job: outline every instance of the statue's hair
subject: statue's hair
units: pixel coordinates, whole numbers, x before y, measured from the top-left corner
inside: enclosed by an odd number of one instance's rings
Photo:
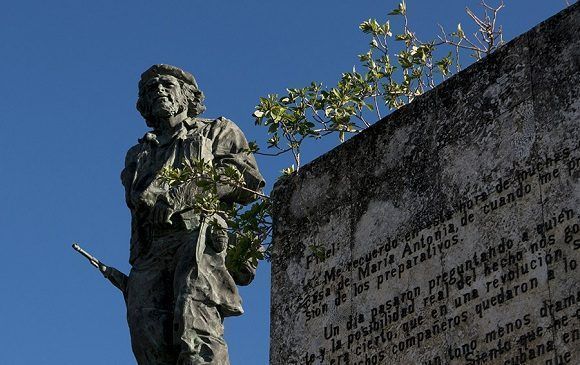
[[[184,97],[182,100],[187,100],[187,115],[190,117],[195,117],[204,112],[206,108],[203,103],[204,97],[203,93],[196,85],[186,82],[179,78],[176,78],[180,85]],[[145,101],[144,96],[145,92],[144,87],[144,82],[139,82],[139,92],[136,107],[145,120],[148,126],[154,128],[156,127],[152,119],[150,105]]]

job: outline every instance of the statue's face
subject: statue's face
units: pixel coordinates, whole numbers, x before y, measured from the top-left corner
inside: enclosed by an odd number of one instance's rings
[[[175,77],[167,75],[161,75],[151,79],[143,86],[145,91],[143,96],[149,106],[152,116],[161,119],[165,119],[169,117],[174,116],[182,112],[187,105],[187,102],[183,93],[179,82]]]

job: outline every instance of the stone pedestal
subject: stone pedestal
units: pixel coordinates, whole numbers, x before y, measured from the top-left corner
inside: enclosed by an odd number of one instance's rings
[[[278,184],[273,195],[276,199],[272,290],[271,365],[313,364],[580,364],[580,7],[576,4],[507,44],[492,55],[466,69],[443,84],[302,169],[300,173]]]

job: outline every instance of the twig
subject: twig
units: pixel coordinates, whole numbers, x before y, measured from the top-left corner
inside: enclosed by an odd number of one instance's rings
[[[258,151],[254,152],[254,154],[259,155],[267,156],[271,157],[275,157],[288,152],[290,149],[291,148],[281,149],[279,152],[275,153],[270,153],[260,152]]]
[[[373,94],[373,99],[375,107],[376,112],[379,120],[383,119],[382,118],[380,111],[380,109],[378,103],[376,91],[374,95]],[[379,82],[375,82],[375,89],[377,92],[379,88],[378,83]],[[366,124],[366,121],[365,122]],[[368,125],[367,126],[368,128]]]

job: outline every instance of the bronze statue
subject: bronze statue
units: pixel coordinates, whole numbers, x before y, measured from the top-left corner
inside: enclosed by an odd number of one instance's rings
[[[248,144],[241,130],[231,121],[222,117],[215,119],[197,118],[205,109],[203,102],[204,97],[192,75],[174,66],[160,64],[153,66],[143,73],[140,80],[137,108],[151,129],[136,145],[129,149],[121,177],[132,219],[130,254],[131,271],[126,282],[125,298],[133,351],[139,365],[192,365],[205,364],[228,365],[229,361],[223,326],[223,317],[240,315],[243,311],[236,284],[225,266],[228,237],[223,229],[216,229],[204,223],[210,218],[221,222],[222,228],[227,228],[225,220],[218,216],[204,217],[192,209],[194,196],[200,191],[194,181],[176,188],[168,186],[158,177],[164,167],[181,167],[184,163],[204,159],[219,167],[233,166],[243,175],[246,185],[252,190],[259,191],[264,183],[253,156],[247,153]],[[251,192],[223,185],[218,191],[221,202],[247,204],[256,198]]]

